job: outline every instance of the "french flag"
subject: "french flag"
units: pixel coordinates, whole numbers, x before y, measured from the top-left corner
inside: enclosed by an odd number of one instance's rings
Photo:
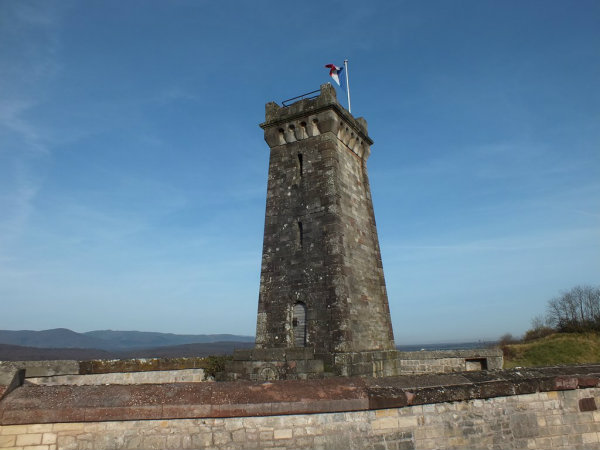
[[[339,67],[333,64],[328,64],[324,66],[330,69],[330,70],[329,74],[334,81],[341,87],[345,90],[345,81],[341,74],[343,70],[343,67]]]

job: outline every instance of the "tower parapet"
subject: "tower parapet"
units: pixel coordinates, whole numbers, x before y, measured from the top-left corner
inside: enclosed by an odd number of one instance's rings
[[[367,132],[367,122],[363,117],[355,118],[337,102],[335,90],[330,84],[323,84],[320,89],[320,95],[313,99],[301,100],[287,107],[280,107],[276,102],[270,102],[265,105],[265,122],[260,125],[264,132],[264,138],[270,148],[314,137],[326,133],[332,133],[354,153],[365,160],[370,156],[370,147],[373,143]]]

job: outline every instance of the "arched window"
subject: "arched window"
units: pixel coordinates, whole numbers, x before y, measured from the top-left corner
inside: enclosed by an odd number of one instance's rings
[[[294,305],[293,314],[293,318],[292,323],[293,327],[294,345],[297,347],[306,347],[306,306],[303,302],[299,302]]]

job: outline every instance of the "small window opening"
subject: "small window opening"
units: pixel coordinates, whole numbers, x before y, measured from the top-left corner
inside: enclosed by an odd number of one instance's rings
[[[485,358],[475,358],[471,359],[466,359],[465,361],[466,371],[478,371],[487,370],[487,359]]]
[[[298,221],[297,223],[298,227],[298,233],[297,238],[298,248],[302,248],[303,246],[303,226],[302,222]]]
[[[306,139],[308,136],[307,130],[306,126],[307,126],[306,122],[302,121],[301,123],[300,121],[300,131],[301,139]]]

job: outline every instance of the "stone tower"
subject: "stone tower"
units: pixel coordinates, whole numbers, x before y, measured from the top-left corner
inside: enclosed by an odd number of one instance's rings
[[[318,356],[346,353],[387,351],[395,349],[384,277],[366,165],[372,142],[367,133],[367,122],[361,118],[356,119],[338,104],[334,88],[329,84],[324,84],[317,98],[301,100],[287,107],[281,107],[274,103],[266,104],[266,120],[261,126],[270,149],[270,157],[256,339],[256,349],[268,349],[308,347]]]

